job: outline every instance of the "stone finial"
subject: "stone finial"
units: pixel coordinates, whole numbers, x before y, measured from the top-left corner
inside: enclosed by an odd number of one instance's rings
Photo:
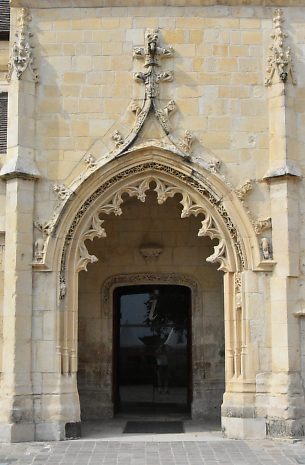
[[[293,84],[296,85],[296,80],[294,74],[294,69],[290,47],[285,46],[285,39],[289,36],[283,30],[283,22],[284,24],[283,11],[280,9],[275,9],[273,18],[274,30],[271,35],[272,43],[269,48],[270,49],[270,53],[267,66],[265,84],[267,86],[272,86],[274,75],[277,74],[280,80],[285,83],[290,75]]]
[[[8,69],[7,80],[11,81],[14,70],[18,80],[22,79],[24,72],[28,69],[34,82],[38,82],[39,77],[34,66],[33,46],[31,44],[31,38],[33,35],[30,31],[29,25],[32,19],[31,15],[28,9],[22,8],[17,20],[17,29],[15,34],[16,38],[15,42],[13,44],[8,64]]]
[[[144,67],[148,70],[145,72],[136,72],[133,76],[136,81],[144,83],[146,90],[146,94],[148,98],[154,98],[158,96],[159,92],[159,82],[169,81],[173,81],[173,72],[169,71],[164,71],[160,73],[156,71],[156,68],[160,66],[160,58],[165,58],[173,56],[173,49],[170,45],[168,48],[163,48],[158,46],[159,34],[159,29],[147,29],[145,36],[145,43],[144,47],[135,47],[133,51],[133,56],[136,58],[144,58]]]

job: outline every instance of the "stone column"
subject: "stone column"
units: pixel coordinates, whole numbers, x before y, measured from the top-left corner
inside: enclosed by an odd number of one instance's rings
[[[17,22],[16,40],[13,46],[8,78],[11,82],[9,88],[8,125],[8,143],[7,160],[0,173],[1,178],[6,180],[6,225],[4,275],[3,343],[3,371],[1,380],[0,399],[0,441],[29,441],[35,438],[35,430],[33,416],[32,363],[32,346],[31,342],[32,328],[32,273],[33,239],[34,183],[39,174],[34,162],[35,150],[35,83],[37,79],[32,68],[33,57],[30,52],[26,52],[24,48],[29,42],[30,34],[28,28],[30,17],[28,11],[21,9]],[[21,56],[25,57],[25,63],[17,59]]]
[[[285,46],[286,34],[282,31],[283,15],[281,10],[276,10],[273,20],[274,28],[273,40],[267,73],[266,85],[269,86],[268,94],[269,100],[270,167],[265,179],[270,185],[270,200],[272,224],[272,245],[270,244],[276,265],[270,281],[272,360],[271,373],[267,382],[267,433],[272,436],[299,436],[304,434],[305,418],[304,397],[301,380],[299,328],[297,320],[293,315],[297,307],[298,297],[299,253],[299,185],[300,173],[298,169],[297,151],[294,145],[296,138],[296,129],[294,105],[294,86],[296,82],[294,78],[292,58],[290,48]]]

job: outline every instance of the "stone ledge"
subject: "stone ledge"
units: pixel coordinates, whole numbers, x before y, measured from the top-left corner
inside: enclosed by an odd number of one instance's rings
[[[11,7],[17,7],[40,8],[54,8],[93,7],[146,7],[151,6],[155,7],[162,6],[177,7],[188,6],[239,6],[243,5],[248,6],[263,6],[270,7],[293,6],[304,6],[304,0],[170,0],[115,0],[117,1],[111,0],[11,0]]]

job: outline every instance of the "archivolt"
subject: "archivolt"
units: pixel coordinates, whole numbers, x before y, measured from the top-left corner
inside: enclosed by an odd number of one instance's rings
[[[212,239],[218,239],[218,243],[214,248],[214,252],[207,260],[211,262],[218,262],[222,271],[238,271],[245,267],[246,261],[243,243],[240,235],[222,201],[221,196],[216,193],[207,179],[202,180],[168,165],[158,162],[143,162],[125,169],[109,178],[94,191],[81,205],[73,219],[65,236],[61,257],[60,274],[60,296],[64,298],[66,287],[66,262],[71,242],[75,244],[74,237],[77,236],[77,244],[75,248],[75,261],[73,266],[76,271],[86,269],[89,262],[95,262],[98,258],[89,254],[85,243],[88,239],[92,240],[96,237],[106,237],[106,232],[100,215],[122,214],[123,195],[127,194],[132,197],[137,197],[141,202],[145,202],[147,191],[154,185],[158,203],[162,204],[168,198],[180,193],[182,209],[180,217],[185,218],[189,216],[202,214],[204,218],[198,232],[198,236],[208,236]]]

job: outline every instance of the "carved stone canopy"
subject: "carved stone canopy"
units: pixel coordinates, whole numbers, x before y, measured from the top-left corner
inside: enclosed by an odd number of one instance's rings
[[[226,244],[221,231],[217,223],[203,205],[197,204],[191,196],[180,188],[155,176],[148,176],[143,179],[131,182],[115,192],[112,198],[98,208],[83,230],[79,242],[77,257],[76,271],[87,270],[87,264],[97,262],[97,257],[89,254],[85,244],[86,239],[92,240],[96,237],[106,237],[106,230],[100,226],[105,221],[100,219],[100,214],[111,214],[120,215],[123,213],[122,208],[124,194],[128,194],[131,197],[135,197],[142,202],[145,202],[147,190],[150,190],[152,184],[155,184],[154,190],[157,194],[157,201],[159,205],[163,204],[166,200],[179,194],[183,197],[180,202],[182,206],[181,218],[186,218],[192,215],[196,216],[202,213],[205,218],[202,222],[202,225],[198,232],[198,237],[207,236],[213,239],[218,239],[219,243],[214,248],[214,253],[205,260],[211,263],[219,262],[219,270],[227,271],[229,269]],[[163,249],[159,247],[142,247],[140,251],[144,259],[148,261],[158,258]]]

